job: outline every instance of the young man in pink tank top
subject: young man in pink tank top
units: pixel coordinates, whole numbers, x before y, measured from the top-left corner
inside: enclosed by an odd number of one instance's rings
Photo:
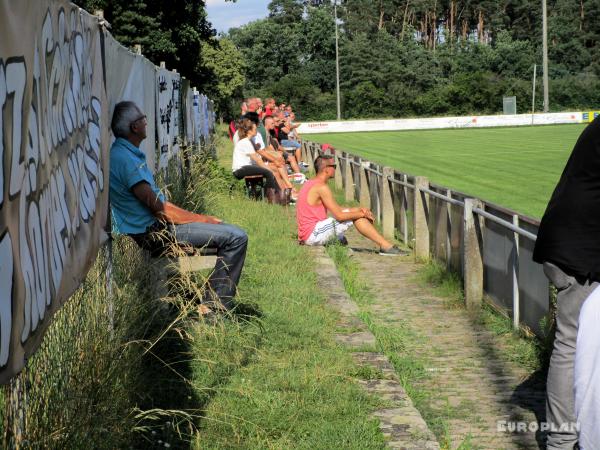
[[[336,202],[327,181],[334,176],[336,168],[335,159],[319,156],[315,161],[316,176],[304,184],[298,196],[296,205],[299,240],[307,245],[323,245],[335,239],[345,241],[343,234],[353,224],[361,234],[379,245],[381,255],[398,255],[407,254],[381,236],[373,225],[374,219],[372,212],[366,208],[343,208]],[[333,216],[328,218],[328,212]]]

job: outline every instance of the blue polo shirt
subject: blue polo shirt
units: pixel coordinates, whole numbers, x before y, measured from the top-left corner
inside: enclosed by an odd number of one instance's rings
[[[148,182],[162,202],[165,198],[156,185],[152,174],[147,165],[145,154],[126,139],[117,138],[111,147],[110,156],[110,201],[112,212],[113,231],[123,234],[135,234],[144,233],[147,227],[153,224],[157,220],[148,208],[134,196],[131,187],[142,181]]]

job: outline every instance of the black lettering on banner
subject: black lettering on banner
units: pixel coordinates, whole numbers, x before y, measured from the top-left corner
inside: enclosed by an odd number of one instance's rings
[[[24,344],[45,318],[46,312],[60,289],[71,247],[82,222],[88,222],[95,216],[97,200],[104,189],[101,148],[101,104],[99,99],[93,96],[93,67],[91,55],[87,53],[91,33],[85,29],[83,20],[73,9],[69,17],[62,8],[54,22],[50,10],[46,13],[42,27],[41,47],[35,47],[31,106],[22,105],[26,85],[26,68],[22,59],[12,58],[0,71],[1,76],[6,75],[6,83],[0,83],[0,102],[4,85],[5,99],[12,100],[13,128],[12,132],[13,154],[11,172],[10,195],[18,198],[19,213],[18,220],[19,234],[18,249],[25,294],[21,340]],[[74,146],[65,159],[49,158],[58,147],[67,143],[71,138]],[[23,125],[27,126],[27,142],[20,144]],[[27,124],[23,124],[24,110],[29,113]],[[72,183],[68,189],[65,171]],[[52,166],[40,171],[49,161]],[[71,211],[67,205],[75,204]],[[41,78],[42,70],[46,76]]]
[[[4,64],[1,58],[0,61],[0,207],[1,209],[4,199],[4,141],[3,128],[4,130],[3,112],[4,106],[6,99],[6,81]]]
[[[10,145],[7,147],[12,148],[12,159],[10,173],[10,180],[9,197],[11,198],[19,193],[23,181],[24,173],[23,157],[21,156],[22,124],[24,105],[23,106],[26,83],[26,76],[27,72],[23,58],[9,58],[5,68],[7,101],[12,98],[12,129]]]
[[[12,296],[13,274],[13,257],[11,237],[9,233],[5,233],[0,240],[0,261],[3,261],[0,265],[0,367],[5,365],[8,361],[10,353],[10,338],[12,327]]]

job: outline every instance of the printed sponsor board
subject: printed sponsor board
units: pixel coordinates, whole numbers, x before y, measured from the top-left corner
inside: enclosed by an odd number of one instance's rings
[[[169,159],[176,155],[179,150],[179,123],[181,103],[180,95],[181,85],[181,78],[179,74],[162,68],[157,70],[157,75],[155,88],[156,96],[157,129],[158,143],[158,170],[162,170],[167,167]]]
[[[108,149],[109,143],[107,101],[104,86],[101,47],[101,32],[97,19],[68,2],[40,0],[0,0],[0,146],[0,383],[4,383],[23,368],[25,361],[38,347],[54,313],[79,286],[91,266],[106,235],[102,228],[106,225],[108,203]]]
[[[133,53],[122,45],[106,31],[105,36],[105,52],[108,106],[109,117],[112,117],[115,105],[122,101],[133,101],[147,117],[147,138],[140,144],[140,148],[146,156],[148,167],[153,173],[156,169],[156,117],[155,87],[156,81],[156,67],[148,60],[142,56]]]
[[[451,117],[380,120],[316,122],[303,123],[297,131],[302,134],[348,132],[417,130],[428,129],[461,128],[468,128],[535,125],[553,124],[581,123],[586,121],[581,112],[563,112],[565,113],[504,115]]]

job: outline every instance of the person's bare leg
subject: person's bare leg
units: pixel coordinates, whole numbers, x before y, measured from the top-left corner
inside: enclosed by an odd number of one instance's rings
[[[283,182],[284,180],[285,188],[288,188],[293,189],[293,185],[289,180],[286,167],[282,167],[278,168],[279,176],[282,178]]]
[[[297,148],[295,152],[295,157],[297,162],[302,160],[301,152],[301,148]]]
[[[280,172],[278,168],[271,166],[269,166],[269,168],[273,173],[280,189],[284,189],[288,187],[282,178]]]
[[[368,219],[364,218],[360,218],[353,221],[355,227],[362,235],[376,243],[382,249],[386,250],[392,247],[392,244],[385,239],[377,230],[374,226]]]
[[[295,173],[297,173],[301,172],[296,159],[294,156],[290,155],[288,157],[288,162],[289,162],[292,169]]]

